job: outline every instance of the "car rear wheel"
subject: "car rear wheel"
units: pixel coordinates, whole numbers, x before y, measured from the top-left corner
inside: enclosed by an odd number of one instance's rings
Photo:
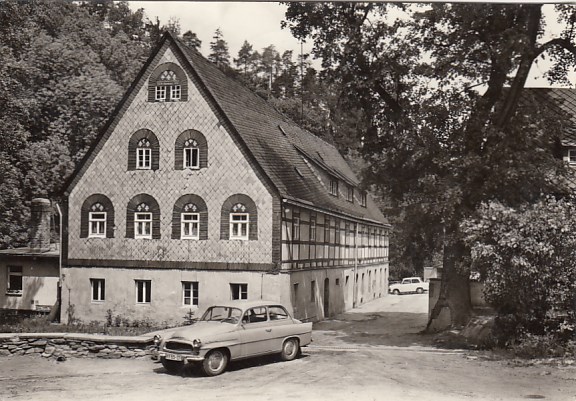
[[[171,374],[176,374],[181,373],[184,363],[180,361],[178,361],[168,360],[163,357],[162,356],[161,361],[161,362],[164,368]]]
[[[282,347],[282,350],[280,356],[283,361],[290,361],[295,359],[298,355],[300,351],[299,341],[294,338],[290,338],[285,341]]]
[[[400,293],[398,289],[394,289],[393,292],[394,295],[399,295]]]
[[[228,360],[229,360],[227,352],[221,349],[217,349],[209,352],[206,356],[202,364],[202,369],[204,373],[208,376],[216,376],[224,372],[228,364]]]
[[[423,289],[421,288],[417,288],[416,292],[419,294],[422,294],[423,293]]]

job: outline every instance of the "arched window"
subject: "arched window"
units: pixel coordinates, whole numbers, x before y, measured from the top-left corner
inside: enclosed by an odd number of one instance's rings
[[[151,75],[149,81],[149,93],[148,100],[151,102],[172,102],[187,101],[188,94],[187,91],[188,86],[186,76],[183,70],[176,63],[165,63],[158,66]]]
[[[221,239],[242,240],[258,240],[258,229],[257,225],[258,219],[256,206],[253,200],[245,194],[236,194],[229,197],[223,204],[221,212]]]
[[[83,203],[81,208],[80,231],[80,238],[114,238],[114,209],[112,203],[109,198],[101,194],[95,194],[88,197]]]
[[[208,214],[206,204],[202,198],[196,195],[190,194],[182,195],[175,203],[172,218],[172,239],[206,240],[208,237]]]
[[[126,230],[126,237],[140,239],[160,239],[160,209],[156,200],[148,194],[139,194],[130,200],[127,207]]]
[[[194,130],[186,130],[179,135],[175,143],[175,164],[174,168],[177,170],[190,169],[201,169],[207,167],[208,153],[208,147],[206,138],[201,132]]]
[[[159,170],[159,156],[160,158],[159,142],[155,134],[151,131],[147,129],[142,129],[135,132],[131,137],[128,144],[128,170]]]

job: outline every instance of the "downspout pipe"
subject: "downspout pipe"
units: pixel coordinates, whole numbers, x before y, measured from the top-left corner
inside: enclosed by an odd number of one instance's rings
[[[59,267],[58,278],[59,276],[58,283],[57,298],[58,312],[59,310],[58,317],[58,321],[61,321],[61,316],[60,316],[62,308],[61,307],[61,302],[62,280],[62,271],[63,249],[62,245],[63,241],[63,217],[62,212],[57,202],[55,205],[59,215]]]

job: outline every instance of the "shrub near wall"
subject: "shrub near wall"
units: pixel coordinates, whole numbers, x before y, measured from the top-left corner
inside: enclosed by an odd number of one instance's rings
[[[7,334],[0,336],[0,356],[21,355],[35,355],[47,358],[86,357],[109,358],[107,359],[145,357],[154,353],[153,338],[145,337],[121,337],[90,335],[48,334],[25,334],[19,335]]]
[[[465,228],[472,251],[473,268],[481,271],[485,286],[484,293],[486,301],[497,311],[496,332],[502,345],[515,346],[530,339],[541,338],[552,347],[551,341],[569,350],[576,337],[576,203],[574,199],[558,200],[551,197],[515,210],[496,203],[485,205],[479,210],[479,217],[467,223]]]

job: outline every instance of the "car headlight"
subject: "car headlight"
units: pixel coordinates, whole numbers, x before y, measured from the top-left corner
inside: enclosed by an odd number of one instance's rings
[[[192,343],[193,347],[196,348],[200,348],[202,344],[201,340],[199,339],[194,339]]]

